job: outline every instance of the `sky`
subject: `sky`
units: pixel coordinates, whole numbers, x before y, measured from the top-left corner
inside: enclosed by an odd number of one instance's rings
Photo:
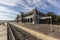
[[[60,15],[60,0],[0,0],[0,20],[14,20],[17,14],[21,14],[19,13],[22,12],[26,13],[30,11],[35,8],[36,8],[40,11],[44,13],[50,12],[54,12],[55,14]]]

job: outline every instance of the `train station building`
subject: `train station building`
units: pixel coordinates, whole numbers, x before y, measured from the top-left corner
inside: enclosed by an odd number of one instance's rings
[[[33,9],[33,10],[27,13],[21,12],[18,18],[20,23],[31,23],[36,24],[40,22],[41,20],[40,19],[43,15],[44,17],[44,14],[36,9]]]

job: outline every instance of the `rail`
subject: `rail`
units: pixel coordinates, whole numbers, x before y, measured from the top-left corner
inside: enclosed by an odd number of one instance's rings
[[[58,40],[58,39],[45,35],[40,32],[38,32],[34,30],[30,29],[26,27],[21,26],[14,23],[9,22],[9,24],[10,24],[23,30],[35,37],[39,39],[46,40]]]
[[[7,32],[8,38],[6,39],[11,40],[15,40],[15,38],[11,29],[9,23],[7,25]]]

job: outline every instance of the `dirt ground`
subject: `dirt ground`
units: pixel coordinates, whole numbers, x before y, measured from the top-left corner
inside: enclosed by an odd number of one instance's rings
[[[7,40],[7,25],[5,24],[6,25],[1,24],[0,27],[0,40]]]

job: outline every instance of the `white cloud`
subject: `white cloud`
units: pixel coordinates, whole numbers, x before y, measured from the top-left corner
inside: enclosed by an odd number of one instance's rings
[[[23,6],[23,8],[30,11],[32,9],[36,7],[29,7],[28,4],[27,6],[23,0],[1,0],[0,3],[5,4],[9,6],[17,6],[17,4],[19,4]],[[37,4],[35,5],[35,3],[40,2],[42,1],[40,0],[35,1],[37,0],[26,0],[30,5],[34,5],[33,4],[36,6],[39,6]]]
[[[22,5],[23,7],[22,8],[26,9],[27,11],[30,11],[36,7],[40,6],[43,3],[41,2],[42,0],[38,0],[36,1],[36,0],[26,0],[29,5],[25,4],[25,2],[22,0],[16,2],[18,4]],[[32,7],[29,7],[32,6]],[[29,5],[30,5],[30,6]],[[34,5],[34,6],[33,6]]]
[[[0,6],[0,11],[4,12],[11,13],[17,14],[18,12],[15,11],[6,7]]]
[[[43,1],[41,0],[33,0],[33,4]]]
[[[42,3],[41,9],[45,10],[51,7],[45,3],[43,5]]]
[[[37,3],[36,2],[35,7],[39,8],[37,7],[40,7],[42,4],[43,6],[44,1],[42,1]]]
[[[1,15],[0,16],[1,16],[0,19],[1,20],[14,20],[14,18],[11,18],[7,16]]]
[[[2,6],[0,6],[0,20],[3,19],[3,21],[5,19],[9,19],[9,17],[10,17],[15,18],[16,14],[17,14],[19,13],[15,11]],[[15,14],[15,15],[14,16],[14,14]],[[6,16],[6,17],[5,18],[5,16]],[[3,18],[4,16],[4,19]],[[11,19],[12,18],[10,18],[10,19]]]
[[[33,9],[37,7],[40,8],[41,5],[44,5],[42,6],[42,9],[47,9],[49,6],[45,4],[45,2],[44,1],[45,1],[58,8],[60,8],[60,5],[59,2],[57,0],[26,0],[28,4],[25,3],[23,0],[0,0],[0,4],[4,4],[4,5],[7,5],[11,7],[14,7],[14,6],[20,7],[20,6],[18,6],[17,4],[21,5],[23,9],[25,9],[25,11],[31,11]],[[2,12],[0,12],[0,16],[2,16],[2,17],[0,17],[0,19],[3,19],[5,17],[6,19],[9,19],[9,16],[15,17],[16,15],[13,15],[13,14],[20,14],[12,9],[10,9],[6,7],[0,6],[0,11],[2,11]],[[6,12],[5,14],[4,12]],[[31,6],[33,6],[31,7]],[[28,4],[29,4],[29,5]],[[11,18],[10,19],[11,19]],[[13,18],[12,18],[13,19]]]
[[[0,4],[4,4],[10,6],[16,6],[16,4],[11,0],[0,0]]]
[[[34,0],[25,0],[29,3],[28,4],[32,6],[33,5],[39,2],[41,2],[41,0],[36,0],[38,1]]]
[[[25,8],[30,10],[40,5],[41,0],[36,0],[38,1],[34,0],[26,0],[29,5],[33,7],[27,7]],[[27,6],[28,6],[28,5],[27,4]]]
[[[10,16],[14,17],[16,15],[14,15],[7,13],[0,13],[0,15],[7,16],[7,17]]]
[[[47,2],[54,6],[58,8],[60,8],[60,2],[56,0],[46,0]]]

